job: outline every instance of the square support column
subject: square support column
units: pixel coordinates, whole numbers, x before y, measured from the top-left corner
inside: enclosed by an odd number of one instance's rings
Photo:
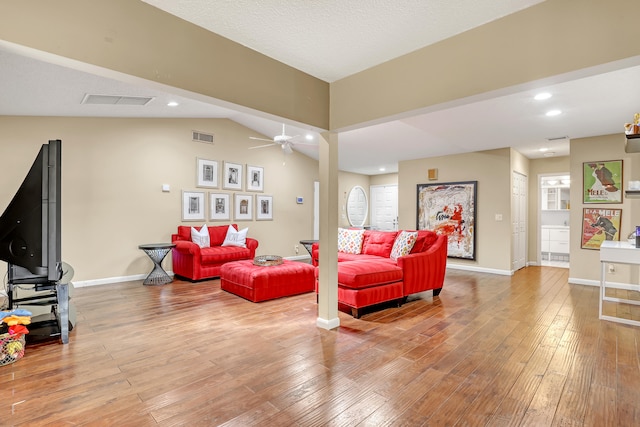
[[[317,326],[326,329],[333,329],[339,327],[340,323],[338,315],[337,252],[338,208],[338,137],[336,133],[327,132],[322,134],[319,139],[319,166],[320,188],[319,194],[320,202],[320,222],[319,235],[320,239],[319,254],[320,263],[319,268],[318,313]]]

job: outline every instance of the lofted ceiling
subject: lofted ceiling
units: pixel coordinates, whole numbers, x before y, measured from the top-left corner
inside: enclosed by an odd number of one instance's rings
[[[515,87],[437,107],[427,112],[339,133],[339,169],[346,171],[371,175],[397,171],[398,161],[507,147],[512,147],[530,158],[542,157],[541,147],[556,156],[568,155],[569,139],[623,132],[622,124],[640,110],[637,100],[640,93],[640,60],[614,64]],[[537,0],[514,0],[507,2],[491,0],[401,0],[390,2],[375,0],[346,1],[224,0],[143,0],[148,4],[221,35],[328,82],[334,81],[541,2]],[[0,40],[0,115],[122,117],[228,118],[270,138],[281,133],[282,122],[232,110],[167,87],[154,86],[144,81],[117,75],[107,77],[92,73],[90,69],[25,50]],[[80,103],[87,93],[153,97],[146,106],[87,105]],[[303,125],[287,122],[287,134],[295,135],[309,132]],[[301,145],[295,149],[317,159],[317,149]],[[534,95],[545,90],[553,95],[550,99],[535,102]],[[544,114],[551,109],[563,110],[560,116],[548,117]],[[178,107],[167,107],[168,101],[177,101]]]

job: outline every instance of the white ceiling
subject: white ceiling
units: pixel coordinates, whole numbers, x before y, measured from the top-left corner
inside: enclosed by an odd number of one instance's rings
[[[538,149],[545,147],[558,156],[568,154],[569,140],[547,141],[559,137],[577,138],[623,132],[623,123],[629,121],[639,109],[640,87],[640,58],[541,81],[439,106],[411,116],[339,134],[339,166],[341,170],[372,175],[397,171],[398,161],[512,146],[529,158],[543,157]],[[514,0],[507,2],[491,0],[397,0],[389,3],[376,0],[344,1],[326,0],[304,1],[263,0],[143,0],[150,4],[326,81],[331,82],[414,50],[536,4],[541,0]],[[186,92],[34,51],[0,41],[0,115],[124,117],[166,117],[229,118],[271,138],[281,132],[281,121],[224,108],[222,103]],[[147,106],[113,106],[80,104],[86,93],[155,97]],[[309,127],[286,121],[288,135],[304,134]],[[543,90],[553,93],[553,97],[545,101],[534,101],[532,96]],[[300,145],[297,150],[316,159],[318,150]],[[559,117],[546,117],[544,112],[556,108],[564,111]],[[171,108],[166,105],[172,99],[181,105]]]

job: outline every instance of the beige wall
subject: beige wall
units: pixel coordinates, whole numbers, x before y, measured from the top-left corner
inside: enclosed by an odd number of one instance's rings
[[[509,218],[511,210],[510,198],[511,150],[507,148],[487,151],[406,161],[400,163],[398,176],[399,188],[399,228],[404,229],[416,229],[417,185],[424,183],[439,183],[463,181],[477,181],[476,244],[476,261],[449,258],[449,265],[471,266],[488,270],[499,270],[506,271],[511,269],[511,239]],[[428,181],[426,171],[431,168],[438,168],[438,181]],[[495,221],[495,214],[503,214],[503,221]]]
[[[528,182],[529,203],[528,208],[528,263],[535,265],[538,261],[540,250],[539,234],[540,234],[540,207],[541,197],[539,183],[540,176],[563,173],[570,173],[570,156],[560,156],[558,157],[548,157],[530,160],[530,172]],[[579,191],[581,182],[577,177],[571,185],[571,193]]]
[[[178,224],[201,226],[202,221],[181,223],[181,190],[196,190],[196,158],[200,157],[221,162],[226,161],[265,167],[264,194],[274,196],[274,221],[238,221],[239,227],[249,227],[248,235],[261,241],[257,253],[295,256],[294,247],[300,240],[313,238],[313,182],[318,179],[318,162],[298,153],[285,157],[277,147],[249,151],[249,136],[256,133],[227,119],[122,119],[0,117],[0,168],[3,184],[0,190],[0,212],[4,210],[26,175],[42,144],[51,139],[62,139],[62,213],[63,259],[75,268],[75,282],[144,274],[151,270],[151,261],[137,248],[139,244],[169,241]],[[215,134],[215,145],[190,141],[193,129]],[[169,184],[172,190],[167,193],[161,191],[162,184]],[[305,204],[297,204],[295,196],[304,196]],[[171,267],[169,256],[164,266]],[[229,222],[207,222],[213,225]],[[302,248],[299,255],[307,255]]]
[[[584,204],[582,191],[583,173],[583,163],[588,162],[608,160],[623,160],[623,189],[627,189],[629,180],[640,180],[640,170],[637,166],[639,154],[629,153],[624,152],[625,138],[623,134],[611,135],[571,140],[571,154],[570,163],[572,184],[570,221],[571,225],[570,260],[570,281],[598,281],[600,276],[599,251],[593,250],[581,249],[582,216],[583,208],[600,207],[622,209],[620,239],[624,240],[636,225],[640,225],[640,199],[631,199],[623,196],[623,204]],[[621,281],[628,270],[621,268],[618,273],[618,277],[611,278],[614,281]]]

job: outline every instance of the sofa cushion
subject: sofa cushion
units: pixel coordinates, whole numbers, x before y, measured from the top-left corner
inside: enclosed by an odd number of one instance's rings
[[[201,249],[201,262],[203,265],[212,264],[222,264],[226,262],[250,258],[250,250],[246,248],[235,246],[213,246],[211,247]]]
[[[415,243],[410,253],[415,253],[424,252],[434,244],[438,237],[436,233],[430,230],[418,230],[418,235]]]
[[[358,289],[390,283],[402,281],[403,275],[403,270],[399,267],[388,262],[366,261],[355,261],[351,262],[341,263],[338,266],[338,284],[342,286],[354,289]]]
[[[353,254],[360,254],[362,249],[362,243],[364,234],[364,230],[354,230],[339,228],[338,231],[338,251],[341,252]]]
[[[201,248],[205,248],[210,246],[210,236],[206,224],[204,224],[199,230],[194,227],[191,227],[191,241],[197,244]]]
[[[364,233],[364,237],[362,247],[362,254],[375,255],[386,258],[389,258],[397,235],[397,231],[373,231],[369,230]]]
[[[225,238],[221,246],[229,246],[246,247],[246,236],[248,232],[248,227],[238,231],[230,225],[228,228]]]
[[[237,224],[232,224],[230,225],[210,226],[209,229],[210,236],[211,246],[220,246],[224,241],[228,231],[229,227],[231,227],[235,230],[237,230]]]
[[[341,262],[362,261],[367,260],[382,262],[388,262],[395,266],[396,261],[389,258],[383,258],[376,255],[358,254],[349,254],[341,252],[338,252],[337,257],[337,261]]]

